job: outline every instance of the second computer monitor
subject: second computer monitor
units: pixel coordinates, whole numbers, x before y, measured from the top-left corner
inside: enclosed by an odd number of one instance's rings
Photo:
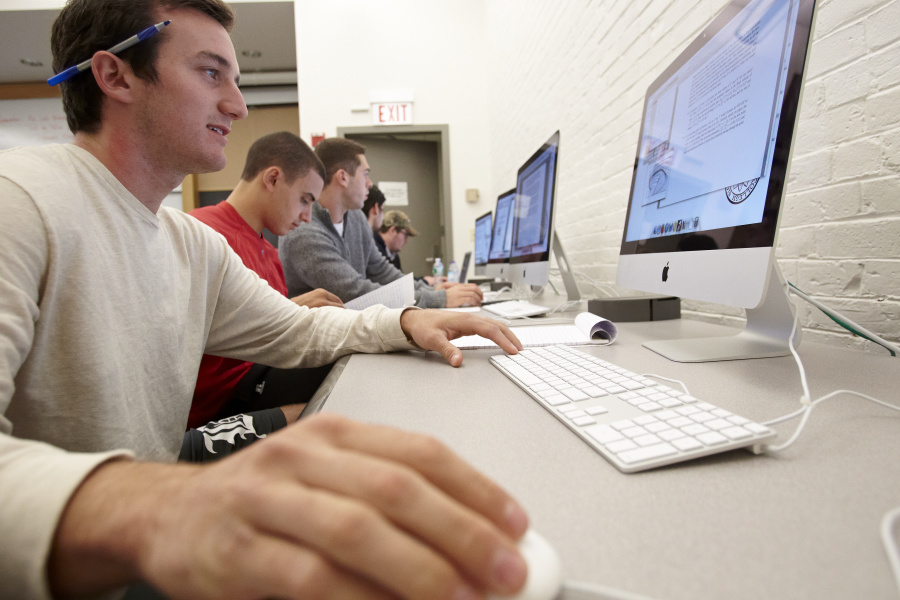
[[[488,264],[486,268],[486,276],[505,279],[508,275],[512,234],[513,215],[516,193],[516,189],[511,189],[498,196],[493,225],[493,229],[488,260]]]
[[[510,252],[510,272],[508,277],[511,282],[543,287],[548,282],[550,254],[552,242],[558,167],[559,131],[556,131],[518,170],[515,194],[516,198]]]

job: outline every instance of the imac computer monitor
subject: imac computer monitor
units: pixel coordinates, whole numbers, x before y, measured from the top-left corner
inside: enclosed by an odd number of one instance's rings
[[[492,214],[490,211],[476,219],[475,226],[474,272],[475,276],[485,276],[486,274],[492,236]]]
[[[552,243],[558,165],[559,131],[557,131],[518,169],[510,257],[510,282],[544,287],[548,281],[550,254]]]
[[[646,97],[618,266],[618,286],[748,309],[747,329],[738,336],[731,336],[711,345],[708,341],[676,340],[671,346],[644,344],[667,357],[684,362],[787,355],[793,312],[773,255],[812,30],[815,0],[733,0],[649,87]]]
[[[497,201],[494,217],[493,227],[486,276],[491,277],[505,279],[508,275],[513,220],[512,216],[514,207],[516,190],[512,189],[499,195]]]

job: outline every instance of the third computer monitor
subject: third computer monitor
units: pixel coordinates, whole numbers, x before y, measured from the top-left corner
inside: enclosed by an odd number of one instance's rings
[[[485,276],[486,274],[492,236],[492,214],[490,211],[476,219],[475,228],[474,273],[478,276]]]
[[[556,131],[518,170],[515,194],[516,198],[510,252],[509,281],[534,286],[544,286],[548,282],[550,254],[552,243],[555,201],[558,173],[559,131]]]
[[[508,276],[513,215],[516,190],[512,189],[499,195],[497,201],[494,217],[493,229],[487,266],[485,276],[504,279]]]

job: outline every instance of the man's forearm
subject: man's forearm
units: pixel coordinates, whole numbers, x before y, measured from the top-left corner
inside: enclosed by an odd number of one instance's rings
[[[189,478],[197,467],[185,465],[162,465],[118,460],[102,464],[82,483],[70,500],[58,524],[48,563],[48,576],[53,596],[62,598],[95,595],[137,581],[141,576],[137,566],[140,560],[140,550],[154,524],[162,498],[166,497]]]

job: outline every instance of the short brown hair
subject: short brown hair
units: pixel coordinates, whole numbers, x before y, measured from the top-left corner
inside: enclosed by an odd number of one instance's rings
[[[293,183],[297,178],[305,176],[310,170],[315,170],[325,181],[325,168],[321,161],[310,147],[301,139],[292,133],[285,131],[265,135],[255,141],[249,149],[241,179],[245,181],[252,181],[257,175],[268,167],[275,166],[281,168],[284,173],[288,184]]]
[[[95,52],[107,49],[156,23],[162,9],[192,9],[209,16],[230,32],[234,22],[233,11],[221,0],[69,0],[54,22],[51,35],[54,72],[58,72],[91,58]],[[90,73],[83,73],[60,84],[67,123],[73,134],[82,131],[93,134],[99,130],[102,114],[103,93]],[[119,53],[118,56],[130,64],[136,76],[147,81],[156,82],[158,78],[155,63],[159,46],[166,34],[164,29],[158,34]]]
[[[371,211],[376,205],[381,207],[385,204],[386,200],[385,196],[378,187],[373,185],[373,186],[369,188],[367,197],[365,201],[362,209],[365,215],[368,217]]]
[[[360,143],[344,138],[329,138],[320,142],[316,147],[315,152],[325,166],[326,173],[325,186],[329,185],[335,174],[342,169],[353,177],[361,163],[358,157],[365,154],[365,147]]]

